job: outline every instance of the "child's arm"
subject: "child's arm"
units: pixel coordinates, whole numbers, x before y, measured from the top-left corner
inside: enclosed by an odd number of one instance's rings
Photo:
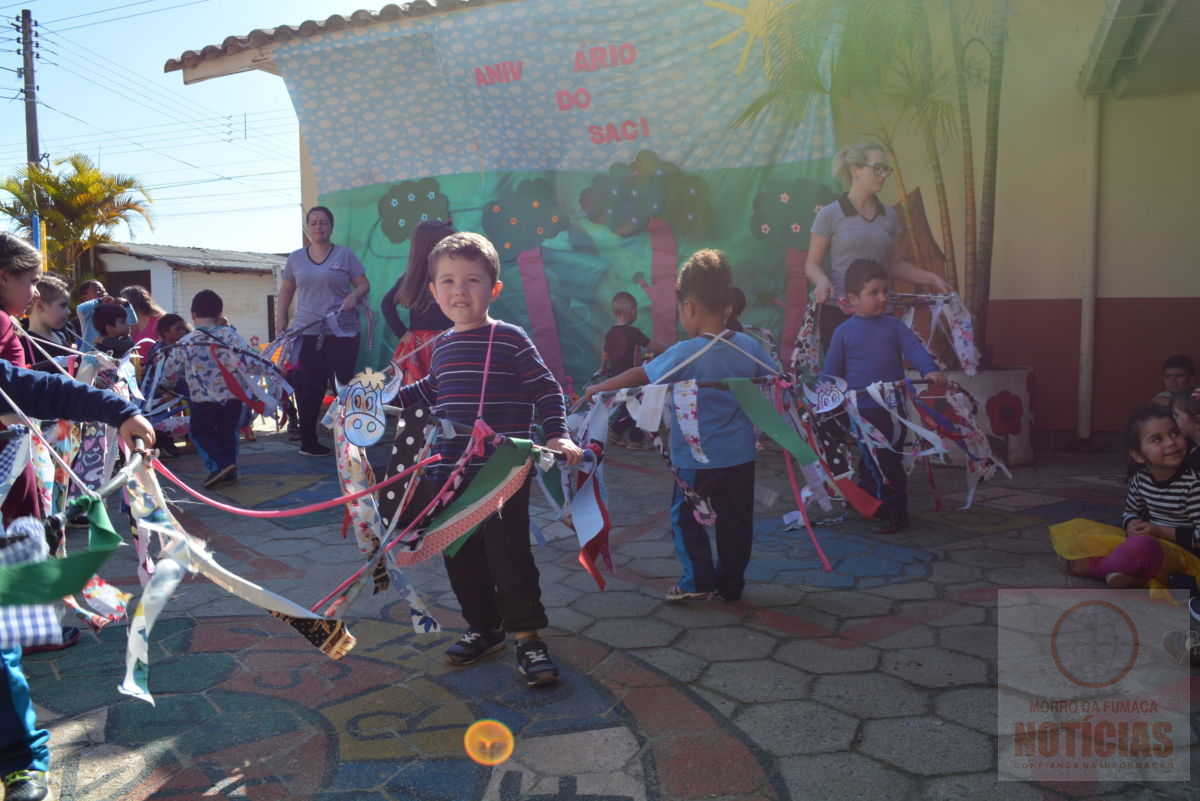
[[[930,353],[908,326],[897,320],[896,323],[900,332],[901,346],[905,358],[916,367],[923,377],[933,382],[935,386],[943,387],[948,384],[948,378],[941,370]]]
[[[846,369],[843,341],[844,337],[841,325],[835,331],[828,346],[820,371],[822,375],[845,377]]]
[[[98,421],[119,428],[122,438],[132,447],[132,438],[136,436],[145,440],[148,446],[154,443],[153,427],[138,412],[138,408],[113,392],[97,389],[67,377],[18,368],[5,361],[0,361],[0,384],[21,410],[31,417],[42,419],[64,418],[79,422]],[[0,411],[10,411],[8,404],[0,400]]]
[[[584,395],[585,400],[590,402],[596,393],[641,386],[650,382],[643,366],[636,366],[620,374],[607,379],[586,389]]]
[[[1138,484],[1140,476],[1136,475],[1129,482],[1123,513],[1122,526],[1130,536],[1140,534],[1155,536],[1152,532],[1156,527],[1147,520],[1149,516],[1149,510],[1145,500],[1141,493]]]

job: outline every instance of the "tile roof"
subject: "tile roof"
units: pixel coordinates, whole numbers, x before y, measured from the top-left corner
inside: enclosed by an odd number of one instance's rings
[[[377,11],[361,9],[347,16],[335,13],[324,20],[307,20],[296,26],[283,25],[273,28],[257,28],[242,36],[229,36],[218,45],[209,45],[197,50],[187,50],[177,58],[169,59],[164,66],[164,73],[193,67],[203,61],[237,53],[246,50],[262,48],[278,43],[352,28],[366,27],[396,20],[452,11],[469,5],[473,7],[495,4],[512,0],[412,0],[401,4],[390,3]]]
[[[205,248],[127,243],[109,243],[96,246],[101,254],[127,255],[144,260],[158,260],[180,269],[191,271],[230,272],[252,272],[261,273],[282,270],[287,260],[287,254],[274,254],[219,250]]]

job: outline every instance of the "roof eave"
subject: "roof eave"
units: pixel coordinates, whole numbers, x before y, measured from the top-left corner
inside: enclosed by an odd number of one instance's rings
[[[191,52],[183,56],[181,60],[171,59],[164,67],[164,72],[182,71],[184,84],[189,85],[210,79],[259,70],[278,76],[280,74],[273,55],[276,42],[265,46],[250,48],[224,54],[207,56]]]

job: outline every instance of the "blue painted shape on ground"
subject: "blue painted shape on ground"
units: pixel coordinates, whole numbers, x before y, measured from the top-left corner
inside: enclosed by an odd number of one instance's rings
[[[857,579],[853,576],[836,572],[828,572],[820,568],[819,570],[790,571],[783,571],[778,574],[778,580],[785,584],[823,587],[832,589],[839,588],[850,588],[856,586]]]
[[[784,530],[781,518],[756,518],[754,525],[755,538],[753,554],[745,575],[749,582],[775,582],[827,588],[874,587],[903,582],[926,575],[934,554],[924,550],[875,541],[869,538],[816,525],[812,531],[831,563],[833,571],[825,571],[805,530]]]
[[[395,762],[367,761],[353,761],[351,762],[339,762],[330,785],[342,790],[363,792],[370,788],[382,785],[402,770],[404,766]],[[339,793],[335,798],[344,799],[349,797]]]
[[[857,556],[843,559],[838,566],[838,571],[861,577],[882,577],[900,575],[902,572],[903,564],[894,560],[871,556]]]
[[[469,798],[479,798],[486,787],[486,775],[491,770],[480,766],[473,770],[464,770],[463,759],[445,760],[421,760],[419,770],[406,770],[395,777],[385,786],[392,799],[420,799],[424,801],[456,801]]]
[[[1082,500],[1064,500],[1055,503],[1020,510],[1021,514],[1042,518],[1055,523],[1077,518],[1085,518],[1110,525],[1121,526],[1122,510]]]

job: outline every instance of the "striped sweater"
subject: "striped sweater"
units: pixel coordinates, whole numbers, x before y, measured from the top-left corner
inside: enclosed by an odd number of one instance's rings
[[[1131,521],[1140,520],[1174,528],[1176,533],[1176,543],[1194,553],[1200,554],[1200,474],[1185,466],[1165,481],[1156,481],[1144,466],[1130,479],[1124,510],[1122,524],[1127,530]]]
[[[430,406],[434,414],[468,426],[473,425],[480,407],[480,393],[485,394],[481,417],[497,433],[513,437],[530,438],[534,421],[541,423],[546,439],[567,435],[564,398],[560,387],[526,333],[517,326],[498,321],[493,324],[462,332],[453,331],[440,336],[432,347],[430,375],[401,389],[397,398],[402,406],[421,402]],[[431,472],[445,474],[460,456],[467,442],[465,436],[452,439],[438,439],[433,450],[442,456],[442,461],[431,468]],[[474,457],[466,472],[468,477],[477,472],[487,457]],[[486,384],[484,380],[484,369],[493,328],[495,332]]]

